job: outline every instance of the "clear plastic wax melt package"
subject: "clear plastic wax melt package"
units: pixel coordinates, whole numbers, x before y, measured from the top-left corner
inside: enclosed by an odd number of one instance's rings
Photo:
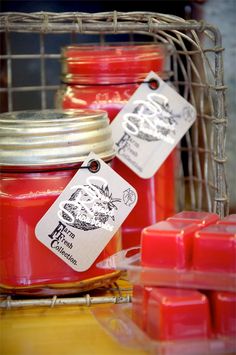
[[[161,268],[142,266],[141,261],[140,247],[136,248],[132,248],[125,250],[119,252],[97,264],[98,267],[116,270],[127,270],[127,277],[132,284],[138,284],[150,286],[166,286],[186,288],[197,289],[203,289],[228,291],[235,292],[236,288],[236,273],[213,272],[209,272],[190,269]],[[127,256],[133,252],[136,251],[135,255],[128,257]]]
[[[141,246],[121,251],[101,262],[98,266],[104,268],[112,268],[115,270],[127,270],[128,276],[130,283],[151,286],[166,286],[196,289],[230,291],[235,293],[236,287],[236,227],[232,224],[220,224],[218,215],[212,213],[192,212],[185,211],[164,221],[159,222],[142,230],[141,242]]]
[[[159,341],[151,339],[132,319],[132,304],[120,305],[122,304],[109,307],[103,307],[93,308],[92,311],[95,317],[104,329],[117,341],[126,347],[145,351],[149,354],[174,355],[181,355],[220,354],[231,354],[235,352],[236,348],[235,337],[227,336],[214,336],[207,338],[201,338],[170,340]]]
[[[94,310],[95,316],[101,324],[114,338],[125,346],[144,350],[151,354],[171,355],[176,354],[192,355],[209,354],[227,354],[236,352],[236,289],[235,256],[236,227],[232,224],[219,224],[219,216],[214,213],[183,211],[168,219],[147,227],[142,232],[140,246],[121,251],[98,264],[98,267],[117,270],[127,270],[128,279],[133,285],[132,304]],[[233,218],[227,218],[230,222]]]

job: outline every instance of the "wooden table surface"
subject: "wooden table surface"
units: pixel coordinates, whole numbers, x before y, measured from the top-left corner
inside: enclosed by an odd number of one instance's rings
[[[105,355],[131,354],[139,355],[146,354],[145,352],[133,349],[124,348],[106,333],[91,313],[91,309],[87,307],[69,306],[55,308],[40,308],[5,310],[1,312],[0,355],[45,355],[49,354],[56,355],[74,355],[78,354],[85,355],[90,355],[94,354]]]
[[[0,355],[78,355],[121,355],[143,355],[147,353],[144,351],[125,347],[120,344],[109,335],[101,326],[92,314],[93,307],[100,307],[94,305],[92,306],[56,306],[52,308],[48,306],[44,307],[40,307],[3,309],[0,312],[1,316],[0,331]]]

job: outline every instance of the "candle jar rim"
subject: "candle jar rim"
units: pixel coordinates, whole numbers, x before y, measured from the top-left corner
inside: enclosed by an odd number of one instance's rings
[[[69,60],[76,60],[82,57],[68,56],[68,53],[73,54],[69,51],[75,50],[80,56],[92,59],[99,59],[99,58],[95,58],[94,53],[98,52],[100,54],[100,58],[109,57],[109,59],[114,58],[115,61],[123,61],[124,55],[128,56],[129,55],[133,57],[134,53],[136,53],[138,57],[136,58],[139,60],[146,59],[146,55],[159,56],[165,54],[165,55],[173,53],[173,47],[169,43],[151,42],[113,42],[112,43],[106,42],[106,44],[90,43],[80,43],[82,44],[73,43],[67,46],[63,46],[61,49],[61,58]],[[81,49],[81,52],[78,51]]]

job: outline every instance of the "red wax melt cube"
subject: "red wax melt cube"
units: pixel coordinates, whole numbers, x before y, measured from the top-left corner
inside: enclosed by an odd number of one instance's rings
[[[211,303],[212,312],[213,318],[213,329],[215,333],[219,335],[230,336],[236,336],[236,293],[227,292],[219,291],[211,291],[209,298]]]
[[[218,221],[217,223],[220,224],[228,224],[232,225],[230,224],[236,225],[236,214],[233,214],[229,215],[224,218],[223,219]]]
[[[210,316],[208,300],[206,296],[195,290],[178,289],[164,288],[155,288],[150,293],[147,314],[147,332],[150,337],[156,340],[167,340],[209,337],[211,333],[210,322]]]
[[[220,272],[231,273],[236,272],[236,226],[230,225],[217,224],[215,225],[209,226],[199,231],[195,234],[193,246],[193,269],[214,272]]]
[[[200,228],[196,225],[192,224],[187,224],[181,221],[163,221],[146,228],[142,231],[141,240],[141,262],[143,266],[157,267],[162,268],[186,268],[190,266],[192,254],[192,244],[194,233]]]
[[[133,320],[141,329],[146,330],[147,318],[147,307],[150,293],[153,288],[151,287],[147,287],[138,285],[134,285],[133,287],[132,306],[132,318]]]
[[[208,212],[185,211],[184,211],[181,212],[176,214],[168,219],[168,220],[173,221],[178,221],[180,220],[187,223],[195,223],[202,227],[203,227],[207,226],[211,224],[215,224],[219,219],[219,217],[217,214]]]

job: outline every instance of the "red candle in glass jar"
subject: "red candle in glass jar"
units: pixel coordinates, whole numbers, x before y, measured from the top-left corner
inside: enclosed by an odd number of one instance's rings
[[[190,224],[180,221],[162,221],[146,228],[142,231],[141,242],[141,262],[142,266],[147,266],[161,268],[170,268],[185,269],[191,267],[192,255],[192,245],[195,232],[199,230],[198,224]]]
[[[156,340],[169,340],[201,338],[206,338],[210,336],[211,332],[211,328],[209,306],[207,297],[199,292],[194,290],[163,288],[153,288],[149,296],[149,300],[147,310],[147,332],[150,337]]]
[[[83,272],[75,271],[36,239],[35,230],[36,225],[76,173],[85,157],[89,154],[91,149],[107,162],[112,160],[114,154],[113,145],[108,119],[105,112],[88,110],[84,111],[52,111],[48,110],[37,112],[33,111],[4,114],[0,114],[1,142],[1,166],[2,170],[1,179],[1,215],[0,284],[4,292],[33,294],[41,295],[70,293],[88,289],[104,284],[117,277],[118,273],[96,268],[97,262],[117,252],[120,248],[120,241],[119,232],[117,232],[89,269]]]
[[[211,225],[197,232],[194,237],[193,246],[193,261],[192,265],[193,269],[197,270],[213,272],[236,273],[236,226],[232,225],[217,224],[215,225]]]
[[[57,98],[57,106],[64,108],[80,108],[89,107],[89,108],[106,110],[111,121],[113,120],[149,72],[154,71],[163,77],[167,60],[167,51],[165,46],[158,44],[149,44],[145,45],[129,45],[73,46],[65,47],[62,52],[62,79],[65,84],[58,93]],[[174,186],[175,174],[176,154],[172,153],[166,160],[155,175],[149,179],[141,179],[119,160],[115,158],[113,168],[125,179],[135,187],[139,197],[136,207],[124,222],[122,228],[122,238],[123,248],[128,248],[139,244],[141,231],[144,227],[171,216],[175,210],[175,190]]]

